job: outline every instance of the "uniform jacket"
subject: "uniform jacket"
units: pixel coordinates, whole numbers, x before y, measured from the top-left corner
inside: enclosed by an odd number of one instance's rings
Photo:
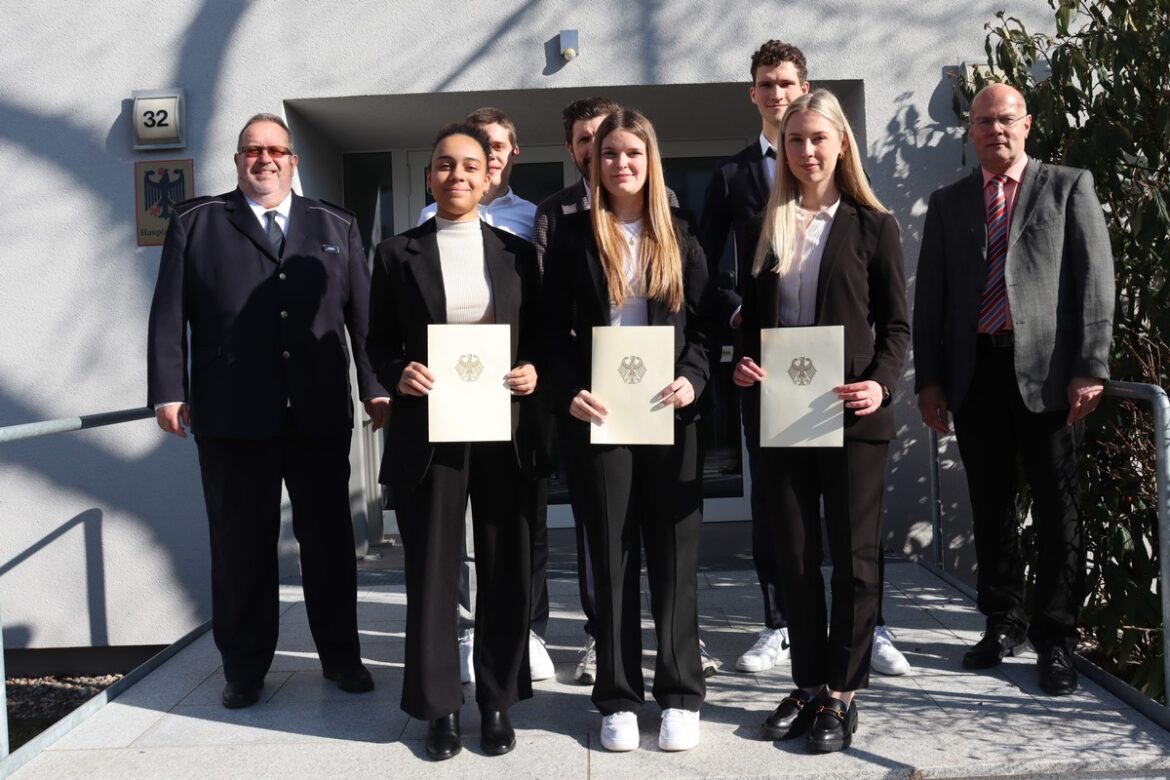
[[[340,208],[293,194],[283,256],[276,257],[261,226],[239,189],[224,194],[187,201],[176,208],[166,235],[149,321],[148,346],[148,404],[188,401],[194,433],[201,436],[258,439],[272,437],[281,432],[290,409],[297,428],[309,436],[350,430],[353,420],[346,331],[353,345],[360,394],[363,399],[385,394],[370,369],[365,353],[369,274],[354,215]]]

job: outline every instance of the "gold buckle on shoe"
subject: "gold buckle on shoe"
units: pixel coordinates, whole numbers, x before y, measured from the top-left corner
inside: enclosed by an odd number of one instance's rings
[[[796,707],[798,711],[802,710],[808,702],[808,700],[801,700],[791,696],[787,696],[781,701],[780,706],[782,706],[786,703],[791,703]]]
[[[844,721],[846,714],[839,711],[828,704],[824,704],[819,707],[817,711],[818,716],[822,714],[827,713],[837,717],[839,721]]]

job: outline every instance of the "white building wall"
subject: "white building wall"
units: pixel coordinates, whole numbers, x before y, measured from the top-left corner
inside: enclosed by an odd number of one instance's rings
[[[982,59],[984,28],[1002,1],[896,3],[886,0],[796,2],[546,2],[371,0],[154,3],[108,0],[101,3],[8,3],[0,17],[0,350],[0,425],[137,406],[145,401],[145,331],[160,250],[135,247],[132,169],[134,160],[194,157],[198,195],[234,187],[231,154],[241,122],[257,110],[281,112],[283,101],[319,97],[574,87],[743,81],[746,93],[749,54],[769,36],[794,42],[807,52],[812,79],[862,80],[865,98],[864,131],[873,186],[903,224],[908,271],[912,281],[925,202],[933,188],[960,176],[960,148],[945,70],[962,62]],[[164,439],[148,421],[0,448],[0,612],[10,648],[154,643],[171,641],[210,614],[206,531],[193,442]],[[902,436],[893,449],[886,540],[909,553],[929,552],[928,456],[907,380],[897,407]],[[183,87],[187,95],[188,147],[174,152],[137,153],[130,148],[129,99],[133,89]],[[562,27],[580,30],[581,56],[564,65],[548,45]],[[1033,28],[1046,29],[1051,17],[1045,4],[1020,0],[1012,10]],[[340,166],[307,183],[310,194],[340,200]],[[961,477],[943,479],[949,511],[963,505]],[[302,152],[338,155],[327,138],[306,138]],[[960,554],[964,542],[959,522],[950,545]]]

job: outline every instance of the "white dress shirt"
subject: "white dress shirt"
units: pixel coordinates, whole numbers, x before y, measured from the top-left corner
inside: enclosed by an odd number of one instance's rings
[[[507,191],[487,204],[480,204],[479,209],[480,217],[488,224],[518,236],[528,241],[532,241],[536,210],[536,205],[514,194],[510,187]],[[423,208],[417,224],[422,224],[437,214],[437,203],[431,203]]]
[[[778,153],[775,148],[763,132],[760,133],[759,140],[761,151],[765,158],[765,168],[767,175],[768,184],[770,188],[775,185],[776,171],[776,166],[778,162]],[[767,153],[770,148],[775,156],[768,158]]]
[[[262,230],[266,235],[267,227],[267,220],[266,213],[273,210],[277,211],[276,222],[287,238],[288,232],[289,215],[291,208],[292,195],[291,191],[275,208],[266,208],[244,195],[245,199],[261,225]]]
[[[815,324],[817,285],[826,241],[840,203],[840,198],[833,204],[816,212],[808,226],[802,229],[803,219],[798,217],[798,243],[794,250],[794,258],[787,272],[780,275],[779,323],[784,326],[807,326]]]

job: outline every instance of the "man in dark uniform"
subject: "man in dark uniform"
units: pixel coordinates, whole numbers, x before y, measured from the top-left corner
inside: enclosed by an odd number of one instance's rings
[[[346,338],[348,329],[362,398],[377,427],[385,417],[387,393],[377,384],[364,352],[370,277],[354,216],[343,209],[292,194],[291,185],[297,162],[288,127],[278,115],[257,114],[242,129],[235,156],[239,189],[217,196],[199,198],[176,206],[166,237],[148,326],[148,400],[163,431],[183,438],[190,427],[197,444],[210,530],[214,637],[224,662],[223,706],[233,709],[256,703],[276,648],[279,614],[277,550],[283,481],[290,497],[309,622],[325,676],[347,692],[371,691],[374,681],[361,662],[356,623],[356,572],[349,499],[349,451],[353,419]]]

